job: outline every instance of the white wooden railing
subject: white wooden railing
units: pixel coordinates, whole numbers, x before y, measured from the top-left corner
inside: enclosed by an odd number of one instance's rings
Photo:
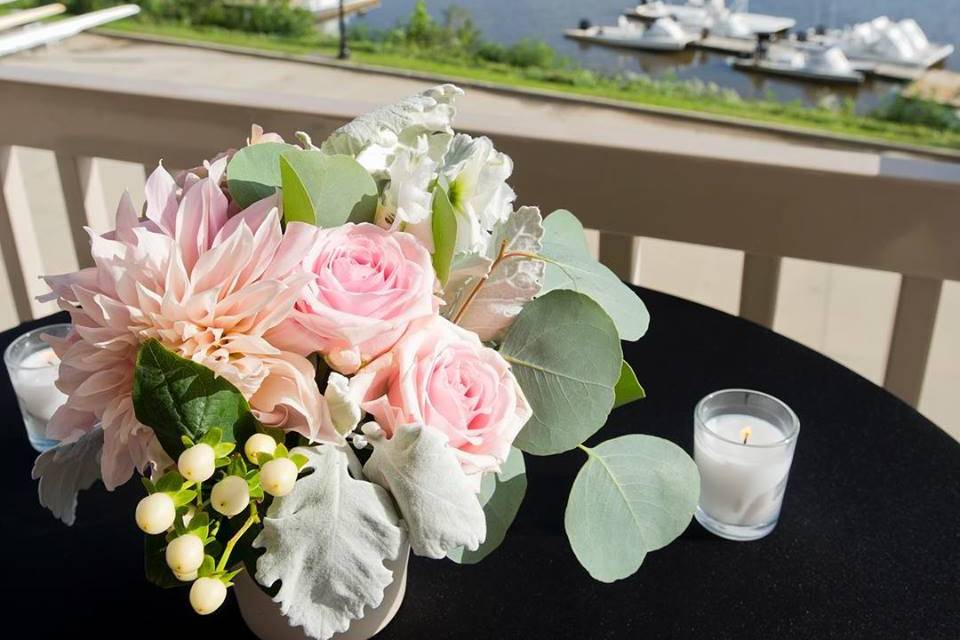
[[[609,121],[611,110],[596,109],[597,127],[548,127],[535,119],[463,113],[458,125],[469,132],[489,134],[517,163],[513,185],[526,202],[536,202],[546,210],[563,207],[574,210],[587,226],[601,231],[600,256],[614,271],[628,278],[636,260],[635,237],[652,237],[745,251],[740,314],[770,327],[776,306],[781,256],[897,272],[902,279],[884,386],[914,405],[919,400],[943,279],[960,280],[960,165],[940,160],[810,143],[731,144],[732,136],[714,139],[689,133],[668,141],[627,139]],[[152,165],[161,157],[168,168],[186,167],[244,139],[252,121],[279,132],[307,130],[317,139],[374,105],[308,96],[250,93],[91,76],[9,66],[0,68],[0,245],[19,318],[32,317],[31,282],[41,271],[40,252],[19,168],[9,148],[15,145],[52,150],[56,157],[79,265],[91,263],[82,226],[90,222],[102,228],[110,210],[102,195],[94,158],[108,158]]]

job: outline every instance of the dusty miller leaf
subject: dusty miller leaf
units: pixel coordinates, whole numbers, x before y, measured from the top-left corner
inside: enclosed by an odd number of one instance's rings
[[[461,564],[474,564],[479,562],[495,550],[503,541],[509,528],[518,512],[526,492],[527,483],[523,454],[518,448],[511,448],[511,452],[499,471],[495,473],[487,473],[482,480],[479,498],[485,513],[487,525],[487,537],[476,551],[468,551],[461,546],[447,554],[450,559]]]
[[[103,443],[103,430],[97,427],[74,442],[61,444],[41,454],[36,460],[31,474],[33,479],[39,479],[38,490],[40,504],[48,509],[59,519],[69,526],[75,523],[78,491],[89,489],[100,476],[100,460]]]
[[[499,341],[524,306],[540,292],[545,270],[543,261],[519,256],[505,259],[495,267],[457,324],[478,334],[482,341]],[[488,256],[465,256],[455,264],[444,296],[448,303],[446,315],[453,318],[477,283],[489,270],[505,241],[507,252],[539,253],[541,249],[541,238],[544,232],[539,211],[536,207],[521,207],[495,229]]]
[[[372,608],[381,604],[385,588],[393,581],[392,572],[383,565],[385,561],[397,559],[404,547],[404,535],[390,497],[383,488],[372,483],[352,478],[348,471],[349,460],[343,450],[327,445],[297,449],[309,459],[307,465],[314,473],[298,480],[290,495],[274,499],[263,521],[263,529],[253,543],[253,547],[266,550],[257,561],[256,579],[262,586],[271,587],[279,580],[282,585],[274,598],[292,626],[301,626],[311,638],[325,639],[348,628],[351,621],[361,617],[365,606]]]
[[[363,428],[374,447],[373,452],[364,467],[364,475],[389,490],[397,504],[409,532],[411,548],[418,555],[434,558],[442,558],[453,549],[462,546],[470,550],[476,550],[486,537],[486,519],[478,498],[443,434],[436,430],[415,425],[401,425],[389,440],[375,424],[369,423]]]

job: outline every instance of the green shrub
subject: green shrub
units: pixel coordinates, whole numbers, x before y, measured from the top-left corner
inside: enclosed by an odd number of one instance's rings
[[[954,110],[947,106],[931,101],[905,97],[898,95],[894,99],[874,110],[870,115],[880,120],[897,123],[919,125],[941,130],[960,132],[960,118]]]

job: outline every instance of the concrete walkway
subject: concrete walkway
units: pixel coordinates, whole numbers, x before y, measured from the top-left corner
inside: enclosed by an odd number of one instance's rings
[[[67,41],[54,48],[21,54],[3,60],[0,65],[39,66],[70,72],[134,78],[223,89],[259,90],[268,98],[271,93],[321,94],[326,98],[379,106],[423,90],[425,81],[276,60],[245,57],[240,71],[232,54],[85,35]],[[462,103],[458,121],[467,128],[510,128],[512,115],[523,109],[525,126],[532,120],[552,137],[576,137],[578,128],[590,121],[592,135],[607,145],[625,144],[624,133],[642,138],[645,145],[669,151],[707,147],[729,157],[765,157],[774,144],[780,151],[775,162],[803,167],[814,160],[851,173],[873,174],[880,169],[871,158],[838,145],[814,145],[773,134],[598,107],[534,100],[474,89]],[[822,352],[878,383],[882,378],[899,282],[895,274],[788,259],[784,261],[775,329]],[[686,297],[736,314],[743,257],[741,252],[643,238],[635,282]],[[945,286],[920,410],[960,438],[960,415],[953,411],[952,396],[960,386],[960,283],[949,282]],[[38,230],[50,249],[43,254],[44,264],[51,273],[75,269],[64,207],[52,155],[42,150],[17,150],[24,167],[32,209],[37,213]],[[136,200],[142,200],[143,169],[139,166],[109,161],[101,164],[108,201],[116,201],[126,187]],[[0,328],[15,324],[11,309],[0,302]],[[0,279],[0,300],[8,299],[5,279]]]

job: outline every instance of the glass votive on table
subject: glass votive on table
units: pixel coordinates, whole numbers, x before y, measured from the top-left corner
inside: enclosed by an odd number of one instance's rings
[[[47,424],[54,413],[68,398],[55,386],[60,360],[41,336],[45,334],[57,337],[66,337],[72,325],[66,324],[54,324],[33,330],[19,337],[9,345],[4,354],[4,359],[11,383],[17,397],[30,443],[38,451],[43,452],[56,445],[57,441],[49,439],[46,434]]]
[[[750,390],[733,389],[718,391],[703,398],[696,407],[694,418],[694,457],[701,476],[701,494],[695,518],[707,529],[717,535],[732,540],[756,540],[769,534],[777,524],[791,466],[800,425],[796,414],[783,402],[767,394]]]

